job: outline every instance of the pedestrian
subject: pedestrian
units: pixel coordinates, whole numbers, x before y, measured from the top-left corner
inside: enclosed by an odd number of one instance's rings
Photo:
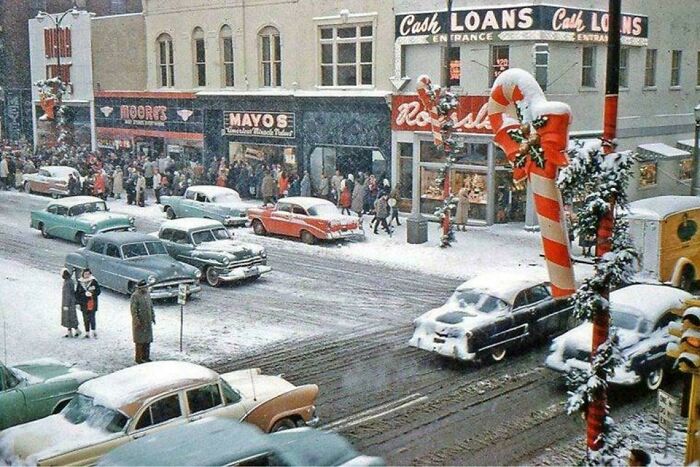
[[[365,184],[363,179],[359,176],[354,186],[352,194],[352,199],[351,210],[357,214],[361,218],[363,213],[363,209],[365,190]]]
[[[124,185],[123,172],[120,166],[117,166],[113,173],[113,194],[115,199],[121,199],[122,194],[124,191]]]
[[[146,184],[146,188],[149,189],[153,188],[153,181],[154,167],[158,168],[157,167],[157,163],[152,162],[148,157],[143,165],[143,170]]]
[[[308,171],[305,170],[304,173],[303,177],[300,183],[300,195],[303,197],[310,197],[311,195],[311,183]]]
[[[341,213],[344,214],[350,215],[351,211],[350,209],[352,205],[352,195],[350,190],[348,186],[344,184],[339,200],[339,204],[341,208]]]
[[[97,281],[92,275],[90,269],[85,268],[82,272],[75,290],[76,303],[80,306],[83,317],[83,320],[86,333],[85,338],[89,338],[92,334],[92,338],[97,338],[96,331],[96,313],[98,309],[98,297],[101,292],[100,287]]]
[[[152,184],[153,189],[156,200],[156,204],[160,204],[161,188],[162,190],[161,182],[162,178],[157,167],[153,167]]]
[[[285,171],[281,171],[278,182],[278,192],[280,197],[284,197],[288,195],[290,183],[289,179]]]
[[[8,181],[9,170],[8,161],[8,156],[4,155],[0,161],[0,189],[7,190],[9,186],[7,185]]]
[[[383,193],[375,202],[375,215],[376,221],[374,222],[374,226],[373,230],[374,234],[378,234],[377,230],[381,222],[382,227],[387,233],[391,234],[391,230],[387,223],[387,218],[389,214],[388,210],[387,195]]]
[[[106,201],[106,193],[105,180],[101,170],[99,170],[95,175],[93,186],[93,192],[94,196],[105,199]]]
[[[466,231],[466,225],[468,221],[468,217],[470,205],[470,200],[469,198],[470,194],[469,179],[465,179],[462,187],[457,194],[457,206],[454,220],[454,224],[457,226],[457,230]]]
[[[142,280],[137,283],[136,288],[131,297],[130,303],[130,307],[132,318],[132,329],[133,341],[135,345],[135,362],[138,364],[150,362],[150,346],[153,341],[153,326],[156,322],[152,303],[146,280]]]
[[[318,189],[320,197],[327,200],[330,200],[330,183],[325,173],[322,173]]]
[[[396,221],[397,226],[401,226],[399,218],[399,212],[398,205],[400,197],[400,183],[397,183],[391,191],[388,198],[387,203],[391,211],[390,214],[389,226],[391,226],[394,221]]]
[[[146,179],[142,172],[138,172],[135,188],[136,192],[136,204],[141,207],[145,207],[146,187]]]
[[[66,333],[63,337],[79,337],[81,333],[79,326],[76,309],[76,303],[75,284],[72,278],[72,275],[65,267],[62,271],[63,284],[62,295],[62,304],[61,325],[66,328]]]
[[[263,200],[263,204],[265,205],[274,203],[274,196],[275,182],[272,176],[269,171],[266,171],[261,184],[261,192]]]
[[[343,179],[340,170],[336,170],[334,175],[331,177],[330,184],[332,200],[337,204],[339,204],[339,199],[341,191],[341,183]]]
[[[14,156],[9,156],[7,162],[7,185],[8,189],[15,188],[15,175],[17,167],[15,161]]]
[[[80,184],[76,177],[72,174],[74,173],[69,173],[69,177],[67,185],[68,192],[70,196],[75,196],[79,194],[80,192]]]

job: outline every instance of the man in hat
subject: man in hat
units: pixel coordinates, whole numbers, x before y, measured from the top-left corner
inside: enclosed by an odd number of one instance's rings
[[[155,323],[155,316],[152,303],[146,281],[142,280],[137,283],[136,288],[132,295],[130,304],[132,317],[132,325],[133,341],[135,345],[135,360],[137,364],[150,362],[150,345],[153,341],[153,326]]]

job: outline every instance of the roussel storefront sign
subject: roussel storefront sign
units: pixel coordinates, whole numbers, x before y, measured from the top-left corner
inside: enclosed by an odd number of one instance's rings
[[[403,14],[396,16],[396,37],[428,37],[430,42],[446,42],[447,31],[451,31],[453,41],[460,42],[514,40],[541,40],[579,42],[606,42],[609,28],[609,18],[605,11],[545,5],[530,5],[502,8],[462,9],[453,11],[449,19],[447,11]],[[648,32],[648,17],[639,15],[623,14],[621,28],[624,44],[643,46],[647,44]]]
[[[222,135],[231,135],[252,136],[278,138],[287,138],[291,139],[295,138],[295,114],[292,112],[269,112],[247,111],[225,111],[224,116]]]

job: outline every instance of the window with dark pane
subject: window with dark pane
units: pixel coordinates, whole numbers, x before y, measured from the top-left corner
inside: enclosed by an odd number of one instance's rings
[[[547,90],[548,78],[549,47],[548,44],[535,44],[535,76],[536,80],[544,92]]]
[[[195,86],[202,87],[206,86],[206,51],[205,46],[204,33],[201,28],[196,28],[193,33],[194,65],[195,78],[194,81]]]
[[[596,87],[596,46],[586,46],[582,48],[581,86],[585,87],[594,88]]]
[[[224,87],[233,87],[235,83],[234,80],[234,55],[232,30],[227,24],[220,30],[221,48],[222,72],[223,73],[222,80]]]
[[[504,71],[510,68],[509,56],[510,48],[509,46],[491,46],[491,64],[489,78],[490,87],[497,77]]]
[[[279,31],[273,27],[266,27],[260,33],[260,55],[261,67],[260,71],[262,84],[266,87],[276,87],[281,86],[281,41]]]
[[[619,62],[619,86],[622,88],[629,88],[629,48],[624,47],[620,49]]]
[[[460,86],[461,78],[461,47],[451,47],[448,52],[449,58],[448,81],[448,86]]]

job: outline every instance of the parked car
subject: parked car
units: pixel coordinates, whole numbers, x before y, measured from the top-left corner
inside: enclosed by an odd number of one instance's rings
[[[168,219],[187,217],[197,217],[217,220],[227,226],[244,226],[247,222],[247,206],[242,201],[238,193],[233,189],[217,186],[197,185],[188,187],[183,196],[161,196],[161,202],[162,208]]]
[[[347,465],[380,466],[385,465],[380,458],[364,456],[358,452],[341,436],[335,433],[318,431],[308,428],[297,428],[267,435],[251,425],[220,417],[212,417],[167,429],[150,435],[147,439],[138,439],[113,450],[100,460],[97,465],[110,466],[160,466],[166,461],[168,465],[177,466],[204,465],[211,466],[246,465],[306,466],[336,466]]]
[[[131,294],[139,281],[144,280],[149,284],[151,298],[156,299],[177,297],[180,283],[189,286],[189,295],[202,291],[199,282],[202,273],[198,268],[177,261],[169,256],[165,246],[160,240],[150,235],[133,232],[110,232],[95,235],[88,241],[87,246],[67,255],[64,265],[68,270],[77,274],[88,267],[101,286],[125,294]]]
[[[696,196],[660,196],[640,200],[630,203],[629,210],[626,214],[630,229],[630,236],[636,249],[640,254],[640,268],[644,274],[657,280],[690,291],[700,276],[700,199]]]
[[[69,195],[68,186],[69,174],[73,174],[77,181],[81,180],[79,172],[75,169],[71,167],[61,166],[45,166],[40,168],[36,173],[27,174],[23,175],[22,181],[25,192],[30,193],[34,193],[49,194],[56,198]]]
[[[271,268],[267,264],[267,254],[264,247],[248,243],[244,243],[234,240],[230,232],[218,221],[206,219],[189,218],[167,221],[162,224],[158,234],[170,255],[177,260],[199,268],[209,285],[216,287],[223,283],[258,278],[263,274],[270,272]]]
[[[295,386],[278,376],[262,375],[259,369],[249,369],[222,374],[192,363],[168,361],[137,365],[89,381],[80,386],[77,394],[60,414],[11,428],[0,434],[0,462],[52,465],[82,465],[93,464],[107,452],[132,440],[175,426],[208,417],[218,416],[251,423],[266,432],[275,431],[315,422],[315,402],[318,391],[317,385]]]
[[[44,210],[31,212],[31,228],[40,230],[44,238],[56,237],[77,242],[85,246],[89,237],[97,233],[116,231],[127,231],[134,230],[134,218],[124,214],[111,213],[104,200],[89,196],[74,196],[51,201]]]
[[[610,295],[611,323],[617,330],[622,359],[609,381],[614,384],[623,385],[631,385],[642,383],[651,391],[659,388],[663,380],[665,372],[670,369],[673,362],[665,353],[667,343],[679,341],[668,333],[668,323],[681,319],[672,313],[672,309],[681,308],[684,300],[692,297],[688,292],[668,286],[648,284],[637,284],[613,291]],[[558,372],[567,373],[575,369],[584,370],[590,369],[590,356],[592,344],[592,323],[586,322],[553,340],[550,350],[550,354],[545,361],[545,366]]]
[[[258,208],[249,208],[248,213],[255,234],[260,235],[273,234],[299,238],[305,243],[314,244],[320,240],[359,239],[365,238],[360,221],[357,217],[342,215],[334,204],[324,199],[309,197],[288,197],[279,200],[274,206],[265,206]]]
[[[422,315],[414,321],[415,331],[409,342],[411,346],[463,361],[470,361],[487,357],[494,361],[502,361],[510,348],[535,338],[561,333],[572,326],[572,305],[568,299],[553,300],[549,284],[529,275],[483,274],[460,285],[445,304]]]
[[[45,359],[26,362],[10,367],[0,364],[0,430],[28,422],[60,412],[76,393],[80,384],[97,376],[95,373],[77,368],[51,359]]]

